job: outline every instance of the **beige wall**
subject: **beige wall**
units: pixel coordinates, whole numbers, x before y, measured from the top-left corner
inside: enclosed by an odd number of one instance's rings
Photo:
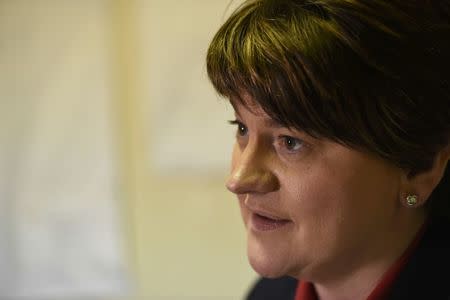
[[[173,52],[170,58],[174,60],[198,60],[202,65],[208,41],[223,20],[229,0],[138,1],[132,2],[123,0],[118,2],[116,14],[121,21],[115,24],[126,24],[120,28],[119,46],[122,64],[120,83],[122,128],[123,146],[128,185],[127,217],[130,225],[130,239],[134,256],[134,265],[138,281],[138,295],[146,299],[241,299],[256,276],[248,265],[246,256],[245,235],[235,198],[224,189],[224,181],[227,171],[221,160],[212,161],[205,169],[189,173],[183,163],[180,170],[167,163],[169,172],[164,172],[164,166],[151,158],[155,151],[154,143],[167,141],[154,136],[165,132],[157,125],[166,126],[161,121],[153,123],[151,119],[160,102],[184,99],[165,99],[162,94],[154,91],[160,88],[155,82],[166,84],[157,74],[165,74],[163,58],[157,55],[164,55],[164,43],[173,43],[167,51],[174,51],[177,39],[199,42],[199,52],[187,57],[185,48],[180,47],[178,54]],[[191,89],[198,91],[198,101],[205,101],[204,110],[198,108],[187,112],[193,120],[206,120],[212,109],[221,110],[224,106],[215,101],[216,97],[206,81],[204,74],[198,73],[199,77],[190,81]],[[219,127],[219,132],[205,133],[193,124],[191,129],[201,133],[204,143],[223,143],[225,130]],[[174,89],[180,89],[187,84],[175,78],[172,83]],[[212,152],[207,155],[228,155],[228,149]],[[152,33],[162,37],[166,34],[173,37],[156,41]],[[232,143],[232,129],[228,129],[228,142]],[[185,33],[195,29],[191,38]],[[219,121],[224,124],[226,120],[222,115]],[[158,28],[158,18],[164,23]],[[211,22],[206,27],[203,22]],[[211,123],[204,126],[216,126]]]
[[[120,225],[124,226],[127,259],[135,293],[125,299],[241,299],[256,276],[247,263],[244,231],[235,198],[224,189],[229,151],[233,138],[233,129],[224,125],[230,112],[217,98],[207,81],[204,71],[204,57],[208,41],[227,13],[228,0],[97,0],[94,6],[92,0],[69,1],[49,0],[32,3],[25,0],[7,0],[1,2],[5,19],[15,26],[1,28],[2,38],[15,43],[7,54],[16,57],[16,50],[21,49],[26,52],[26,59],[7,60],[8,72],[0,70],[4,82],[14,82],[2,88],[2,130],[15,123],[22,129],[27,120],[20,112],[16,117],[5,109],[16,107],[13,96],[18,91],[25,95],[21,99],[36,105],[35,93],[23,93],[30,87],[42,92],[48,102],[48,107],[38,107],[45,124],[47,114],[63,123],[72,116],[77,103],[91,112],[92,120],[99,114],[106,115],[105,107],[111,108],[112,116],[108,116],[107,132],[115,132],[108,143],[108,158],[115,157],[113,175],[119,184],[109,192],[119,197]],[[187,63],[180,66],[180,72],[186,75],[172,79],[170,88],[179,91],[179,95],[186,95],[185,99],[172,99],[158,89],[167,82],[165,63],[157,56],[165,53],[165,44],[171,52],[169,59]],[[85,16],[83,10],[88,10],[99,23],[93,22],[92,28],[72,21],[70,28],[77,32],[76,39],[64,33],[70,16]],[[101,88],[91,82],[98,57],[90,57],[85,50],[89,48],[101,57],[102,69]],[[174,119],[160,113],[161,105],[175,100],[182,104],[177,106],[179,115]],[[73,118],[74,136],[90,132],[89,126],[82,117]],[[85,163],[72,146],[61,141],[62,153],[73,153],[71,164]],[[167,149],[178,146],[179,137],[181,150],[184,144],[189,154],[180,152],[162,157]],[[70,55],[56,61],[52,51],[57,52],[63,45]],[[36,33],[34,28],[48,18],[50,25]],[[96,106],[91,101],[99,95],[109,103]],[[55,137],[52,133],[63,131],[57,122],[48,138],[53,142]],[[77,75],[78,61],[83,61],[84,75]],[[63,99],[72,99],[73,108],[64,106]],[[171,131],[165,130],[164,120],[170,120]],[[186,46],[175,51],[179,41],[183,41]],[[21,135],[13,128],[7,136]],[[56,107],[61,107],[68,112],[64,117]],[[40,137],[40,132],[35,132],[36,139],[47,146]],[[38,45],[34,48],[22,49],[23,45]],[[30,73],[35,66],[39,66],[39,73]],[[62,187],[67,178],[58,178]],[[1,161],[7,162],[10,158],[5,154]],[[31,153],[32,144],[25,147]],[[9,14],[17,10],[21,15]],[[89,86],[89,92],[80,87]],[[173,121],[183,119],[179,125]],[[232,6],[236,6],[239,1],[233,1]],[[92,35],[98,31],[102,36]],[[24,123],[17,118],[24,117]],[[17,34],[25,32],[25,37]]]
[[[147,177],[149,184],[144,196],[132,205],[133,219],[135,230],[137,274],[140,281],[139,294],[154,299],[162,299],[169,296],[173,299],[198,299],[202,296],[206,299],[241,299],[252,277],[245,255],[245,243],[238,212],[234,201],[224,193],[220,178],[211,179],[199,178],[188,180],[184,178],[159,179]]]
[[[110,55],[111,43],[111,2],[104,0],[61,1],[55,0],[6,0],[0,2],[0,109],[0,299],[20,298],[29,299],[63,299],[63,295],[96,294],[115,295],[124,290],[126,267],[122,251],[122,225],[118,217],[117,201],[126,199],[118,195],[121,184],[114,140],[117,125],[111,118],[111,106],[114,95],[110,78],[113,59]]]

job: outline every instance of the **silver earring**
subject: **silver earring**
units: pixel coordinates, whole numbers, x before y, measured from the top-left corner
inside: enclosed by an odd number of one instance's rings
[[[412,207],[416,205],[418,201],[418,196],[416,195],[408,195],[406,198],[406,202],[409,207]]]

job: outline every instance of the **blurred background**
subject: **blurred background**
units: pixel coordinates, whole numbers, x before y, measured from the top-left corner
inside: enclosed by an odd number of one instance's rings
[[[215,32],[240,1],[221,0],[0,0],[0,299],[103,299],[107,300],[158,299],[242,299],[256,277],[247,262],[245,234],[235,198],[224,187],[235,130],[225,122],[234,117],[228,104],[216,95],[206,78],[205,57],[208,44]]]

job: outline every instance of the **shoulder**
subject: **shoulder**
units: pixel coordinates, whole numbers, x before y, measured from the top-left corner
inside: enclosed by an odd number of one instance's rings
[[[295,296],[295,293],[297,285],[297,279],[290,277],[282,277],[276,279],[260,278],[255,284],[246,298],[248,300],[293,300]]]
[[[425,233],[417,248],[395,282],[391,293],[389,299],[408,299],[412,300],[419,299],[434,299],[438,300],[443,299],[447,300],[450,299],[450,289],[448,286],[448,273],[450,270],[450,220],[440,219],[438,220],[433,220],[429,223]]]

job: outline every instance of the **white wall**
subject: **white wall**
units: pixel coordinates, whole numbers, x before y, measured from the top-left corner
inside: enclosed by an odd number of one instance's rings
[[[79,1],[42,0],[38,1],[11,0],[0,2],[0,105],[1,132],[0,137],[0,197],[2,217],[0,221],[4,239],[0,249],[3,257],[0,272],[3,283],[0,292],[0,298],[10,295],[34,299],[83,295],[123,295],[127,285],[127,265],[123,246],[119,205],[120,196],[118,168],[114,137],[115,133],[112,111],[111,44],[109,2],[101,0]]]
[[[150,105],[147,124],[151,128],[150,163],[160,172],[200,172],[211,171],[220,172],[227,168],[234,133],[227,126],[225,122],[233,117],[231,110],[227,104],[217,96],[207,78],[205,60],[208,45],[214,34],[230,10],[228,0],[140,0],[139,4],[138,23],[138,37],[142,52],[143,64],[142,72],[144,95]]]
[[[134,295],[122,299],[241,299],[256,276],[247,263],[245,235],[236,199],[224,189],[234,129],[225,123],[233,116],[225,101],[218,99],[205,76],[204,58],[208,43],[229,12],[227,0],[39,0],[6,0],[0,2],[0,40],[7,41],[0,49],[0,201],[0,251],[0,267],[10,269],[0,273],[3,286],[12,286],[8,280],[20,282],[15,290],[41,292],[46,285],[32,279],[39,274],[47,274],[52,286],[58,286],[59,275],[74,269],[65,285],[67,295],[74,296],[100,282],[96,291],[105,294],[108,287],[113,299],[119,299],[120,290],[126,290],[127,273],[134,282]],[[99,263],[74,264],[73,255],[78,253],[85,259],[95,257]],[[113,267],[104,274],[102,263]],[[19,260],[27,262],[17,268]],[[232,8],[240,1],[233,1]]]
[[[140,109],[143,122],[148,130],[142,134],[146,137],[145,152],[142,160],[147,192],[137,203],[136,217],[141,220],[136,232],[141,242],[138,248],[141,278],[146,278],[142,291],[152,299],[223,299],[242,299],[255,277],[247,262],[245,234],[235,197],[226,191],[224,183],[228,171],[234,130],[226,121],[233,118],[232,110],[225,100],[219,99],[206,77],[205,57],[208,45],[220,25],[240,1],[216,0],[139,0],[137,5],[136,40],[141,59],[138,68],[138,97],[142,99]]]

